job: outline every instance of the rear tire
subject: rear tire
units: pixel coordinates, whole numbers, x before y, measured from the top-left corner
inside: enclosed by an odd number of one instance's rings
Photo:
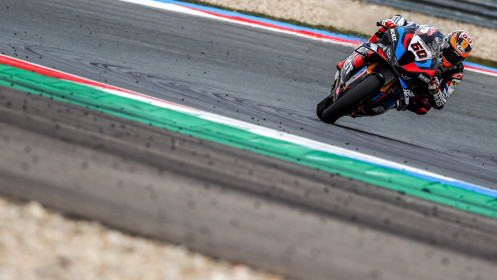
[[[337,100],[327,108],[323,110],[320,117],[318,111],[318,117],[327,123],[333,123],[348,112],[350,109],[359,104],[359,102],[365,98],[372,93],[376,92],[381,87],[382,81],[378,75],[374,74],[370,74],[361,82],[357,85],[349,90],[345,95]]]

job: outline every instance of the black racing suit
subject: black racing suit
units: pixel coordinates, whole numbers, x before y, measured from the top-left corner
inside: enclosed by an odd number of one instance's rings
[[[434,76],[430,82],[427,92],[417,92],[415,97],[410,100],[410,104],[406,109],[414,112],[420,115],[426,114],[431,108],[442,109],[445,105],[449,96],[450,96],[457,86],[461,81],[463,77],[464,66],[462,63],[452,67],[441,67],[437,75]]]
[[[464,65],[462,63],[455,66],[447,67],[441,66],[430,82],[428,88],[422,92],[413,92],[417,96],[409,100],[410,105],[405,108],[406,109],[414,112],[420,115],[426,114],[431,108],[442,109],[445,105],[448,98],[463,78]],[[382,37],[387,30],[396,27],[405,26],[410,23],[400,15],[395,15],[390,18],[377,23],[381,27],[371,38],[368,42],[375,42]]]

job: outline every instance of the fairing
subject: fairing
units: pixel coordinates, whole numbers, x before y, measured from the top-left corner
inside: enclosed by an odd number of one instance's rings
[[[380,91],[361,101],[357,108],[353,108],[347,115],[354,117],[376,115],[383,113],[398,106],[400,100],[404,100],[413,95],[413,89],[420,88],[426,88],[431,79],[442,62],[440,52],[444,37],[438,29],[432,26],[420,26],[416,24],[411,24],[404,27],[389,29],[378,43],[366,43],[358,47],[355,51],[345,62],[339,76],[338,82],[334,88],[335,100],[346,94],[350,84],[364,75],[374,72],[384,80],[384,85]]]

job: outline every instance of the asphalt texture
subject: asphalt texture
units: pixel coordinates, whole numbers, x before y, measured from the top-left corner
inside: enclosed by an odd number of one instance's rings
[[[315,106],[328,93],[337,62],[347,56],[353,49],[234,24],[147,8],[116,1],[86,1],[47,1],[35,4],[29,1],[3,1],[1,11],[2,20],[0,49],[2,53],[85,77],[218,114],[253,123],[384,158],[487,187],[497,187],[497,129],[495,125],[497,118],[494,109],[497,105],[497,79],[467,71],[463,81],[444,109],[421,117],[409,112],[391,112],[379,117],[357,119],[345,118],[333,126],[320,122],[315,114]]]
[[[373,186],[288,163],[108,116],[1,87],[0,110],[1,139],[0,184],[2,193],[37,200],[75,215],[97,219],[121,229],[182,244],[210,255],[244,262],[300,279],[492,279],[496,272],[497,224],[494,220],[409,197]],[[469,72],[445,109],[421,117],[405,112],[390,112],[380,117],[359,119],[343,118],[334,126],[321,123],[315,115],[315,105],[327,94],[336,63],[352,51],[348,48],[248,27],[137,6],[116,1],[14,1],[6,0],[0,6],[0,49],[2,53],[85,77],[200,109],[403,163],[492,188],[497,182],[495,126],[497,98],[494,78]]]

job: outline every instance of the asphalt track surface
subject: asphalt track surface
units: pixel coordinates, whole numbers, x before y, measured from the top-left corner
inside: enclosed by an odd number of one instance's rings
[[[295,165],[175,134],[2,88],[2,145],[1,180],[3,193],[36,199],[73,214],[96,219],[130,231],[183,244],[208,254],[244,262],[302,279],[492,279],[496,271],[497,223],[493,220],[401,195],[369,185]],[[349,48],[248,27],[106,0],[102,1],[45,1],[34,4],[30,1],[3,1],[0,7],[0,49],[2,53],[46,66],[193,107],[374,155],[488,187],[497,185],[495,124],[497,99],[495,78],[469,72],[446,108],[423,117],[407,113],[392,112],[376,118],[344,119],[331,126],[318,121],[314,113],[316,103],[327,93],[335,63],[351,52]],[[32,168],[41,162],[48,164],[44,169]],[[165,152],[181,147],[177,155]]]

